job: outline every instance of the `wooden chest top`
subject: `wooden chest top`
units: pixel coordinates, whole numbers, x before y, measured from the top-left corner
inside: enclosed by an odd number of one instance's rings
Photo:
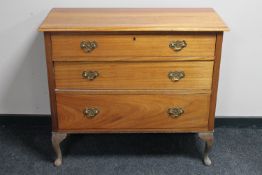
[[[38,30],[40,31],[87,31],[108,32],[106,31],[125,32],[129,31],[132,32],[140,31],[153,32],[188,31],[227,31],[229,30],[225,24],[213,9],[209,8],[194,9],[192,8],[183,8],[147,9],[137,8],[139,9],[125,9],[109,8],[99,9],[91,8],[93,9],[85,8],[84,9],[78,8],[53,8]]]

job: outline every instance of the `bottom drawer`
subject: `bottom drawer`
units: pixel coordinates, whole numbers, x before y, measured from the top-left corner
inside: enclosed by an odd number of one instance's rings
[[[155,95],[142,95],[106,94],[102,95],[94,94],[83,94],[71,92],[56,94],[58,123],[58,130],[63,130],[104,131],[151,131],[158,130],[183,131],[187,132],[194,131],[201,131],[208,130],[209,105],[210,95],[208,94],[178,94],[172,95],[168,94],[162,95],[157,94]]]

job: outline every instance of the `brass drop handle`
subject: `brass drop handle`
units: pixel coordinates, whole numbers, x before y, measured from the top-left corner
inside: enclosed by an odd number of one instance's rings
[[[91,81],[92,80],[93,80],[100,75],[99,74],[97,71],[83,71],[82,76],[84,78]]]
[[[100,111],[96,108],[85,108],[83,111],[84,116],[88,118],[93,118],[97,115],[98,115]]]
[[[185,77],[185,72],[183,71],[173,71],[168,73],[168,77],[171,81],[176,82],[180,80]]]
[[[171,107],[173,108],[169,108],[167,112],[170,117],[175,118],[180,117],[184,112],[184,110],[182,108],[178,107]]]
[[[185,40],[180,41],[182,40],[178,40],[176,41],[171,41],[169,45],[169,46],[172,50],[177,51],[177,52],[182,50],[183,48],[187,46],[187,44]]]
[[[96,47],[97,49],[97,45],[96,41],[83,41],[80,43],[80,47],[84,52],[89,53],[95,49]]]

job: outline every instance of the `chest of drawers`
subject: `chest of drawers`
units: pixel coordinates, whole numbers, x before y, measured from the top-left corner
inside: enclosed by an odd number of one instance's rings
[[[143,132],[169,132],[196,133],[206,144],[204,155],[204,162],[207,166],[211,164],[208,153],[213,143],[214,120],[218,82],[223,32],[229,30],[226,26],[212,9],[52,9],[38,30],[44,32],[52,119],[52,143],[57,156],[55,163],[56,167],[62,164],[62,157],[60,143],[71,133],[87,133],[94,132],[98,133]]]

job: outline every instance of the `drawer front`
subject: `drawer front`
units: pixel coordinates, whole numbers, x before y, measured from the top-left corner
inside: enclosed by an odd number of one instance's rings
[[[96,63],[64,62],[55,62],[55,74],[56,88],[59,89],[210,89],[211,85],[213,65],[213,61],[204,61],[202,62],[167,62],[135,63],[130,62],[128,63]]]
[[[163,58],[167,60],[175,60],[180,58],[178,57],[192,57],[190,58],[182,58],[185,59],[192,60],[197,58],[200,59],[205,59],[201,57],[214,57],[215,43],[216,38],[215,35],[145,35],[64,35],[58,34],[60,35],[52,35],[52,56],[54,60],[83,60],[100,61],[121,60],[121,57],[133,57],[127,60],[162,60],[164,59],[159,57],[173,57],[171,58]],[[134,57],[149,57],[140,59]]]
[[[207,130],[208,126],[209,104],[210,94],[192,94],[188,95],[184,94],[170,95],[116,95],[112,94],[98,95],[82,94],[70,92],[66,93],[56,93],[58,120],[58,128],[61,130],[107,130],[105,129],[114,130],[142,130],[159,129],[185,131]]]

